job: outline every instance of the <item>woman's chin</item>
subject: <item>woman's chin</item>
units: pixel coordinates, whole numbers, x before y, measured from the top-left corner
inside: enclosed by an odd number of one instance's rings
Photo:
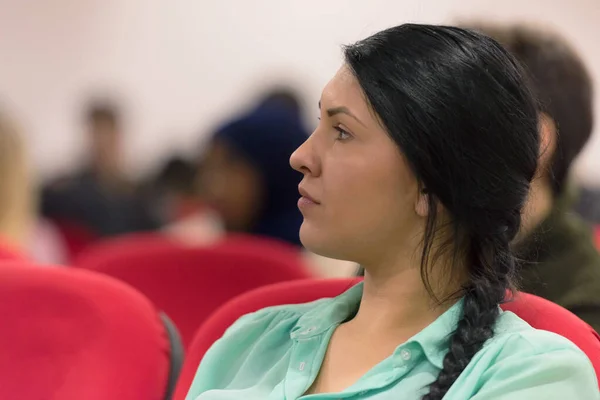
[[[306,249],[313,253],[321,255],[321,251],[323,247],[327,247],[325,244],[327,241],[323,234],[317,229],[305,220],[302,224],[300,228],[299,236],[302,244]]]
[[[300,240],[303,246],[309,251],[320,256],[330,258],[346,260],[343,254],[343,249],[340,249],[338,244],[336,244],[335,236],[329,235],[321,229],[317,229],[305,221],[300,228]]]

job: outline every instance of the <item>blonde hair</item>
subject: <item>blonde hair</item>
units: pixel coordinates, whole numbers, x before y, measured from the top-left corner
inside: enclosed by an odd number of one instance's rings
[[[1,240],[7,241],[12,245],[22,248],[27,245],[35,214],[33,185],[29,163],[24,144],[18,126],[4,114],[0,111],[0,234]]]

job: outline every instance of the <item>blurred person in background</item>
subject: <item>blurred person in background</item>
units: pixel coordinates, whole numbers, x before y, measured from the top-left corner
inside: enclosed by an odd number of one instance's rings
[[[28,251],[29,242],[34,231],[33,227],[35,223],[35,195],[30,168],[23,142],[17,127],[6,114],[0,113],[0,175],[2,182],[0,193],[0,259],[16,257],[21,259]]]
[[[92,103],[86,114],[87,131],[89,142],[89,152],[84,165],[78,170],[51,183],[43,190],[42,208],[44,215],[54,220],[80,224],[100,236],[108,236],[157,228],[146,201],[139,194],[136,187],[125,175],[122,160],[122,132],[120,115],[116,106],[110,103]]]
[[[575,207],[575,210],[589,223],[596,226],[600,225],[600,188],[598,188],[597,185],[584,185],[580,188],[579,197]],[[600,247],[600,240],[597,242]],[[600,227],[596,227],[600,231]]]
[[[220,223],[215,221],[214,215],[208,214],[204,227],[223,228],[226,233],[243,233],[276,239],[301,248],[298,231],[303,218],[298,208],[298,185],[302,176],[289,166],[289,156],[308,136],[308,131],[302,121],[302,110],[297,95],[292,91],[286,88],[269,91],[251,111],[221,126],[210,140],[200,166],[198,186],[202,198],[220,219]],[[309,265],[318,276],[349,276],[356,272],[356,264],[348,262],[328,259],[305,251]],[[209,229],[200,230],[199,217],[195,225],[185,221],[170,229],[180,233],[182,225],[188,229],[192,238],[217,238]],[[192,226],[196,226],[197,232],[193,233]]]
[[[195,182],[198,169],[192,162],[177,154],[174,154],[166,160],[155,175],[150,179],[145,190],[144,197],[151,199],[153,211],[156,219],[160,222],[161,226],[167,225],[176,221],[186,216],[188,209],[193,211],[194,205],[198,202],[195,190]]]
[[[298,231],[301,221],[301,216],[296,204],[298,197],[297,188],[300,176],[289,167],[289,155],[309,135],[302,125],[298,102],[291,92],[278,90],[270,95],[264,96],[258,104],[249,111],[225,123],[214,132],[203,150],[201,158],[196,165],[195,181],[192,185],[199,201],[206,206],[185,218],[171,220],[164,230],[189,244],[196,245],[208,244],[228,233],[242,233],[267,237],[300,247]],[[176,173],[181,181],[183,169],[178,161],[165,167],[163,181]]]
[[[178,155],[174,155],[164,164],[159,173],[154,179],[148,197],[152,198],[154,213],[161,222],[162,232],[182,243],[194,246],[209,245],[222,238],[224,231],[218,217],[214,211],[206,206],[197,189],[197,178],[201,170],[201,165],[190,161]]]
[[[303,218],[297,208],[298,186],[301,176],[289,167],[289,156],[308,136],[308,131],[303,125],[300,115],[295,108],[288,103],[269,97],[248,113],[221,126],[210,140],[202,165],[200,188],[207,203],[219,213],[226,231],[249,233],[281,240],[294,245],[300,246],[298,230]]]
[[[293,88],[281,85],[265,92],[257,103],[263,106],[271,105],[281,107],[286,109],[291,113],[297,116],[301,119],[303,115],[303,109],[300,98]]]
[[[26,149],[18,127],[5,113],[0,112],[0,175],[2,183],[0,187],[0,260],[28,260],[54,264],[60,264],[65,261],[66,253],[65,246],[59,234],[50,222],[36,217],[36,193]]]
[[[593,125],[593,98],[592,81],[581,59],[565,40],[551,32],[520,26],[498,26],[481,24],[473,27],[496,39],[520,61],[528,72],[533,89],[539,99],[542,112],[541,134],[542,144],[538,177],[532,183],[530,197],[524,212],[524,224],[516,245],[517,252],[523,262],[521,290],[543,297],[568,309],[587,322],[600,332],[600,257],[593,241],[592,233],[588,225],[572,211],[577,191],[569,183],[569,173],[572,164],[591,136]]]

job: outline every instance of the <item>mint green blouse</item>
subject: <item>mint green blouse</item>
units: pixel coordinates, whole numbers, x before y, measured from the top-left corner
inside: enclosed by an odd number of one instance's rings
[[[323,299],[307,304],[272,307],[241,317],[207,352],[200,365],[186,400],[294,400],[357,399],[384,400],[388,399],[417,400],[427,393],[427,386],[436,379],[448,348],[448,336],[454,330],[461,313],[462,301],[458,302],[430,325],[405,343],[398,346],[394,353],[373,368],[354,384],[342,392],[302,396],[317,376],[333,331],[356,310],[362,295],[362,282],[334,299]],[[576,346],[566,339],[552,333],[534,329],[511,312],[501,312],[495,328],[495,334],[475,356],[447,393],[444,400],[600,400],[597,380],[590,361]]]

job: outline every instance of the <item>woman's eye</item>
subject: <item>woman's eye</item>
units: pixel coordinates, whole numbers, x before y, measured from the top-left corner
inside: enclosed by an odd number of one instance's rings
[[[338,133],[338,135],[336,139],[337,140],[343,141],[351,138],[351,135],[346,131],[340,127],[339,126],[335,126],[337,127],[334,127]]]

